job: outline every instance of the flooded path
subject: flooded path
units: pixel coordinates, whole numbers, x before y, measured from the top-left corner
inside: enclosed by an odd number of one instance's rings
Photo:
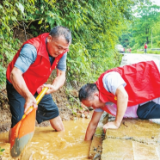
[[[24,151],[19,158],[19,160],[87,160],[88,158],[89,150],[91,142],[92,141],[84,141],[84,138],[87,126],[90,120],[88,119],[78,119],[80,120],[70,121],[64,121],[65,131],[63,132],[56,132],[50,127],[42,127],[36,128],[34,135],[31,142],[28,145]],[[10,144],[9,146],[8,139],[8,133],[1,133],[0,136],[0,147],[4,149],[5,149],[2,156],[2,160],[11,160],[14,159],[10,157],[9,150]]]

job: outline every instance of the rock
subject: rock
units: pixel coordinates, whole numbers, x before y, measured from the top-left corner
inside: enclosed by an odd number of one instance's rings
[[[85,118],[85,114],[82,113],[81,116],[83,118]]]
[[[86,115],[85,118],[89,119],[90,117],[90,115]]]

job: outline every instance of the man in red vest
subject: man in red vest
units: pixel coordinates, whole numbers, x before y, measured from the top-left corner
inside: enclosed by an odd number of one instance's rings
[[[65,80],[66,60],[67,52],[71,43],[72,38],[70,30],[67,28],[62,26],[58,26],[51,29],[50,33],[46,33],[42,34],[37,37],[28,40],[23,44],[19,50],[15,55],[13,59],[8,66],[6,74],[7,82],[6,87],[12,116],[11,123],[12,121],[11,128],[15,126],[21,119],[23,115],[31,105],[37,108],[36,118],[39,123],[50,119],[51,126],[57,131],[63,131],[64,127],[61,119],[59,115],[58,107],[54,102],[52,98],[51,93],[55,92],[64,84]],[[42,99],[38,106],[37,106],[35,97],[37,96],[40,90],[42,85],[46,82],[49,77],[53,69],[57,69],[57,75],[52,84],[46,84],[45,86],[49,88],[46,94]]]
[[[146,52],[147,54],[147,47],[148,47],[146,42],[144,45],[145,54]]]
[[[96,83],[89,83],[83,86],[79,91],[79,98],[83,105],[89,107],[93,107],[94,111],[93,115],[87,129],[85,140],[91,140],[92,137],[95,131],[103,111],[105,111],[112,115],[116,117],[115,121],[109,122],[103,126],[104,131],[109,128],[113,129],[117,129],[120,125],[123,117],[146,119],[150,119],[152,120],[156,118],[160,118],[160,90],[159,92],[160,84],[160,65],[159,61],[147,61],[145,62],[141,62],[134,64],[121,67],[114,68],[105,72],[101,74]]]

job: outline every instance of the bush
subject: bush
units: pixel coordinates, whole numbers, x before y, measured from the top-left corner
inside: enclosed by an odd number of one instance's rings
[[[114,67],[117,65],[118,58],[117,54],[113,50],[123,29],[125,28],[124,25],[130,15],[130,10],[132,6],[134,1],[129,0],[113,1],[107,0],[84,1],[74,0],[63,1],[59,0],[55,1],[41,0],[38,1],[34,0],[25,1],[13,0],[9,0],[0,2],[0,12],[1,16],[0,23],[0,41],[1,45],[0,48],[0,52],[2,63],[0,63],[1,69],[11,60],[13,56],[17,51],[19,42],[13,38],[14,28],[20,28],[27,32],[31,33],[36,36],[44,32],[49,32],[52,27],[59,25],[66,26],[72,30],[73,42],[70,48],[67,59],[67,70],[68,80],[76,79],[81,81],[92,80],[94,81],[101,71],[102,72],[109,68]],[[4,83],[4,71],[0,72],[0,77],[2,77],[0,83]]]
[[[158,40],[157,45],[160,49],[160,41],[159,42]]]

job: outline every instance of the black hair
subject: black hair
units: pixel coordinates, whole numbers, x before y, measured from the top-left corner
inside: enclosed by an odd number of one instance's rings
[[[54,38],[58,38],[60,36],[64,36],[64,37],[68,43],[71,43],[72,39],[71,31],[66,27],[61,26],[57,26],[55,27],[50,31],[50,35]]]
[[[89,99],[90,98],[91,98],[93,93],[98,90],[98,89],[95,83],[88,83],[84,85],[84,87],[83,85],[79,91],[79,99],[80,101]]]

